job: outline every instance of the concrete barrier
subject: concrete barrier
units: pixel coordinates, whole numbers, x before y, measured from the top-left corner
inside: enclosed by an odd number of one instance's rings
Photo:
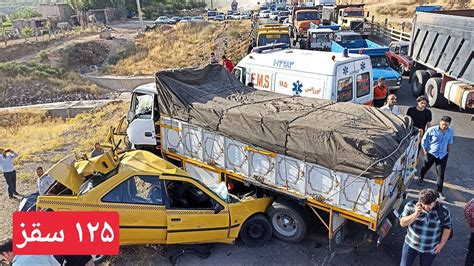
[[[107,88],[111,90],[122,92],[131,92],[135,88],[140,85],[148,83],[154,82],[155,80],[154,76],[113,76],[111,75],[99,76],[87,74],[82,75],[82,77],[103,87]]]

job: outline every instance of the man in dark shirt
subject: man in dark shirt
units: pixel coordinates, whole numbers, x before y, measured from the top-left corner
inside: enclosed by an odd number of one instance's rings
[[[415,126],[420,129],[424,132],[427,128],[431,127],[432,115],[431,111],[426,108],[427,104],[427,100],[424,96],[420,96],[416,99],[417,101],[417,105],[409,108],[408,109],[406,114],[412,118]]]

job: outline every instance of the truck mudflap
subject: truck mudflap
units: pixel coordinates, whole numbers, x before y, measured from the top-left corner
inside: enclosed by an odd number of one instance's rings
[[[379,225],[376,231],[377,237],[377,246],[380,245],[384,238],[388,235],[390,231],[399,221],[399,217],[400,215],[398,211],[402,203],[406,196],[405,192],[402,197],[401,195],[397,200],[392,207],[390,212],[379,222]]]

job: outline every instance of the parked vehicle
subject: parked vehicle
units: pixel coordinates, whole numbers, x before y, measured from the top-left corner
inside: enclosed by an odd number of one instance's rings
[[[345,29],[357,32],[361,32],[364,31],[364,25],[365,21],[364,12],[364,4],[348,4],[344,5],[323,6],[322,12],[322,16],[323,20],[332,21],[340,25],[341,25],[342,29]]]
[[[368,39],[363,39],[359,33],[353,32],[339,32],[335,34],[335,41],[332,42],[331,51],[334,52],[342,52],[346,49],[348,49],[349,53],[360,54],[366,54],[370,56],[372,68],[374,85],[380,77],[384,77],[386,85],[391,93],[397,93],[400,87],[402,79],[401,76],[398,72],[391,68],[385,54],[388,50],[388,47],[382,46]]]
[[[275,20],[276,21],[278,17],[278,15],[280,11],[275,11],[270,14],[270,18],[271,20]]]
[[[251,19],[251,14],[246,12],[244,13],[242,13],[239,18],[241,20],[247,19]]]
[[[214,20],[215,18],[218,14],[218,12],[214,10],[210,10],[207,12],[207,16],[208,20]]]
[[[155,20],[155,24],[158,25],[164,24],[168,24],[169,18],[170,17],[165,16],[161,16]]]
[[[152,127],[160,125],[155,138],[159,140],[159,148],[151,147],[167,160],[181,166],[195,179],[202,178],[202,184],[217,183],[225,180],[232,191],[239,195],[256,191],[258,195],[273,195],[273,202],[266,212],[271,222],[275,238],[290,242],[299,242],[306,236],[311,224],[315,224],[318,219],[327,227],[330,246],[343,241],[346,224],[349,220],[363,225],[378,236],[378,241],[387,234],[397,218],[393,213],[402,203],[407,186],[415,174],[418,143],[417,129],[411,126],[409,120],[404,120],[376,109],[370,109],[371,115],[367,116],[367,108],[357,105],[302,98],[296,101],[294,97],[264,92],[255,93],[228,75],[223,68],[217,65],[210,65],[202,69],[175,70],[157,73],[157,91],[149,95],[152,113],[143,119]],[[254,78],[262,80],[260,84],[290,81],[293,74],[301,75],[292,82],[297,82],[304,74],[301,69],[308,71],[307,63],[321,71],[326,65],[322,63],[315,65],[315,54],[319,59],[330,58],[335,54],[324,52],[293,50],[284,50],[258,54],[254,53],[270,72]],[[369,164],[387,156],[386,163],[371,167],[351,161],[351,166],[340,172],[341,163],[350,158],[361,158],[359,152],[369,156]],[[364,59],[370,67],[369,57],[363,55],[351,55],[348,59],[338,54],[332,64],[354,67],[355,58]],[[126,131],[149,132],[147,128],[134,127],[142,124],[131,122]],[[142,96],[133,94],[130,112],[133,113]],[[239,78],[246,73],[242,68],[233,73]],[[305,83],[317,77],[316,73],[305,77]],[[360,142],[353,139],[362,137],[365,149],[358,146]],[[336,146],[342,153],[322,147]],[[219,119],[220,112],[215,110],[225,110],[226,114]],[[291,130],[291,138],[285,138],[287,130]],[[328,162],[338,161],[333,167],[328,167]],[[287,127],[294,121],[299,124],[295,127]],[[312,140],[313,135],[327,137]],[[314,163],[314,157],[318,155],[320,163]],[[191,119],[188,111],[198,114]],[[230,97],[234,92],[244,97]],[[344,78],[339,84],[346,84],[348,79]],[[319,88],[320,83],[313,86],[313,91]],[[302,53],[311,54],[306,60]],[[274,64],[275,57],[280,67]],[[293,71],[284,74],[279,71]],[[351,156],[354,151],[359,156]],[[133,120],[139,118],[129,115]],[[213,122],[219,120],[219,126]]]
[[[269,10],[264,10],[260,12],[260,17],[263,18],[270,18],[271,11]]]
[[[292,34],[294,38],[294,42],[298,42],[299,39],[306,37],[307,31],[310,27],[310,23],[313,23],[317,25],[320,23],[320,15],[318,7],[295,7],[289,17],[292,25]]]
[[[178,16],[173,16],[175,17],[171,17],[168,21],[168,24],[176,24],[181,21],[182,18]]]
[[[256,46],[264,46],[273,43],[273,44],[278,43],[283,43],[287,45],[286,48],[290,47],[290,36],[289,27],[279,24],[263,24],[265,25],[260,25],[258,29],[257,28],[257,33]]]
[[[214,20],[219,21],[224,21],[225,20],[225,16],[223,15],[219,15],[215,16]]]
[[[230,19],[235,20],[240,20],[240,17],[241,15],[238,11],[237,13],[233,13],[230,17]]]
[[[299,48],[304,49],[322,51],[331,51],[331,46],[334,39],[334,30],[333,30],[329,28],[314,28],[316,29],[309,28],[307,34],[306,43],[306,47],[301,47]]]
[[[284,20],[288,18],[289,18],[289,13],[291,12],[287,11],[280,11],[278,15],[277,20],[279,23],[283,23]]]
[[[74,161],[69,157],[59,162],[45,173],[56,179],[45,194],[38,197],[36,205],[37,210],[50,211],[87,211],[110,210],[117,211],[120,216],[120,232],[119,237],[120,245],[149,244],[207,243],[214,242],[233,244],[239,235],[243,242],[251,246],[262,246],[272,237],[272,228],[268,219],[264,214],[272,203],[272,198],[248,195],[242,198],[228,194],[225,185],[218,190],[216,185],[212,188],[201,182],[206,177],[196,178],[168,162],[149,152],[139,150],[127,152],[119,157],[111,152],[86,160]],[[251,230],[259,230],[258,235]]]
[[[472,44],[474,43],[474,10],[454,10],[449,11],[417,12],[414,19],[409,56],[413,59],[414,63],[411,69],[410,81],[412,85],[412,93],[416,96],[423,94],[427,96],[429,106],[440,107],[452,102],[463,109],[474,108],[474,70]]]
[[[389,46],[389,50],[386,54],[389,63],[392,68],[397,70],[402,75],[409,73],[412,66],[413,62],[410,56],[408,55],[409,51],[409,42],[392,42]]]
[[[186,17],[182,17],[182,18],[178,23],[180,24],[191,23],[192,17],[188,16],[184,16]]]
[[[198,23],[203,22],[205,21],[203,17],[201,16],[194,16],[193,18],[192,16],[191,22],[196,22]]]

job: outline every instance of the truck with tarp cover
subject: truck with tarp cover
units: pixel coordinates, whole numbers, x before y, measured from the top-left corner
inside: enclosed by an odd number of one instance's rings
[[[311,226],[319,222],[328,230],[329,244],[340,243],[347,231],[345,226],[349,220],[362,225],[381,239],[395,222],[397,217],[393,213],[402,202],[406,187],[414,176],[418,146],[418,130],[413,126],[409,117],[390,114],[368,106],[286,95],[259,90],[245,86],[219,65],[210,65],[203,68],[165,71],[156,74],[156,85],[141,89],[133,93],[130,111],[127,116],[129,141],[133,144],[135,140],[129,133],[146,134],[156,129],[155,139],[156,147],[151,147],[167,160],[185,169],[190,175],[206,184],[213,184],[225,181],[230,192],[238,195],[254,192],[258,195],[274,197],[274,201],[266,213],[271,221],[275,237],[288,242],[297,242],[303,239]],[[149,129],[137,128],[146,122],[150,125]]]

